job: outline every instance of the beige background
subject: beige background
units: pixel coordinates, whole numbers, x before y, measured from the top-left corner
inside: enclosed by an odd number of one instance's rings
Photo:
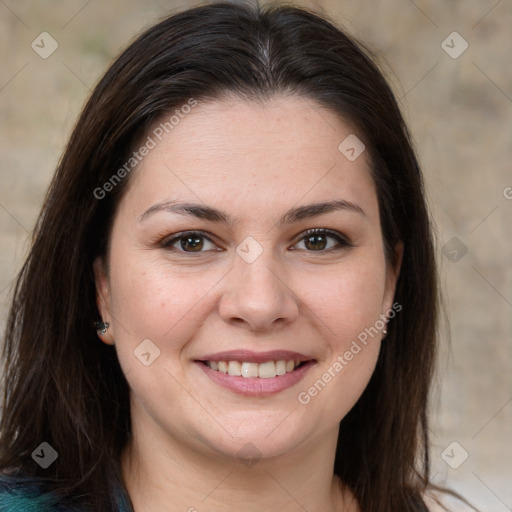
[[[512,0],[415,0],[385,0],[378,2],[347,0],[326,0],[315,2],[304,0],[302,4],[320,8],[379,53],[408,119],[426,175],[430,201],[438,227],[439,255],[448,309],[452,342],[451,357],[445,347],[440,368],[437,408],[433,416],[432,447],[434,482],[452,485],[484,511],[512,511],[512,245],[511,240],[512,200]],[[26,254],[30,236],[45,191],[68,136],[88,93],[116,54],[141,30],[166,14],[196,2],[172,1],[71,0],[18,1],[0,0],[0,248],[0,328],[4,327],[11,282]],[[57,51],[44,60],[30,47],[33,40],[45,30],[59,43]],[[443,49],[442,42],[456,30],[470,46],[455,60]],[[450,36],[444,46],[453,53],[462,49],[462,40]],[[442,247],[454,236],[468,249],[466,255],[452,245],[443,253]],[[443,453],[453,466],[468,452],[468,459],[454,470],[440,456],[453,441],[458,442]]]

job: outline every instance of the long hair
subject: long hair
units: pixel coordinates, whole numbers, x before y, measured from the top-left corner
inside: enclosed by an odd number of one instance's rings
[[[334,471],[355,495],[363,512],[426,511],[422,496],[429,482],[427,405],[436,352],[438,307],[436,270],[431,227],[424,196],[422,177],[407,129],[394,96],[368,51],[328,20],[306,10],[287,6],[260,7],[231,3],[214,3],[170,16],[143,33],[115,61],[97,85],[80,116],[53,179],[35,229],[31,251],[17,279],[5,336],[3,409],[0,427],[0,473],[22,474],[41,482],[45,490],[72,505],[81,504],[95,510],[115,510],[113,484],[121,485],[120,456],[130,434],[129,389],[113,348],[98,341],[93,323],[98,317],[92,261],[105,252],[116,207],[130,178],[129,174],[107,193],[97,194],[128,159],[154,122],[191,100],[216,99],[226,94],[263,101],[277,93],[302,96],[336,113],[353,126],[366,146],[377,191],[383,238],[388,262],[395,262],[394,245],[401,240],[405,247],[394,299],[403,309],[390,323],[374,374],[361,398],[341,422]],[[39,467],[30,455],[44,441],[58,452],[58,460],[46,470]]]

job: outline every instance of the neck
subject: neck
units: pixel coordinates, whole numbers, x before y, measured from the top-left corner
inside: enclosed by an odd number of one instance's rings
[[[178,510],[193,512],[229,512],[241,510],[245,512],[283,512],[301,510],[312,512],[341,512],[356,511],[355,501],[333,473],[334,456],[338,432],[337,428],[319,440],[296,449],[293,453],[286,453],[275,457],[238,460],[207,449],[199,450],[197,446],[187,442],[186,434],[182,439],[165,431],[147,416],[134,415],[140,419],[134,423],[132,413],[132,437],[122,455],[122,473],[135,512]]]

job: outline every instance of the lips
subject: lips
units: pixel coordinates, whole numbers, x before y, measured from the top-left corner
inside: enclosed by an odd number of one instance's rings
[[[278,350],[263,352],[255,352],[244,350],[227,351],[206,355],[199,360],[195,361],[204,373],[215,383],[234,392],[247,396],[264,396],[277,393],[298,383],[316,362],[313,358],[297,352]]]

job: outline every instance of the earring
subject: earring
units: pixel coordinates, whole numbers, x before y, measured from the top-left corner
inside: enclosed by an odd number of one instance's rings
[[[387,334],[388,332],[386,328],[382,329],[383,339]]]
[[[105,322],[99,321],[98,322],[94,322],[94,325],[96,329],[98,335],[105,335],[110,325],[109,322]]]

